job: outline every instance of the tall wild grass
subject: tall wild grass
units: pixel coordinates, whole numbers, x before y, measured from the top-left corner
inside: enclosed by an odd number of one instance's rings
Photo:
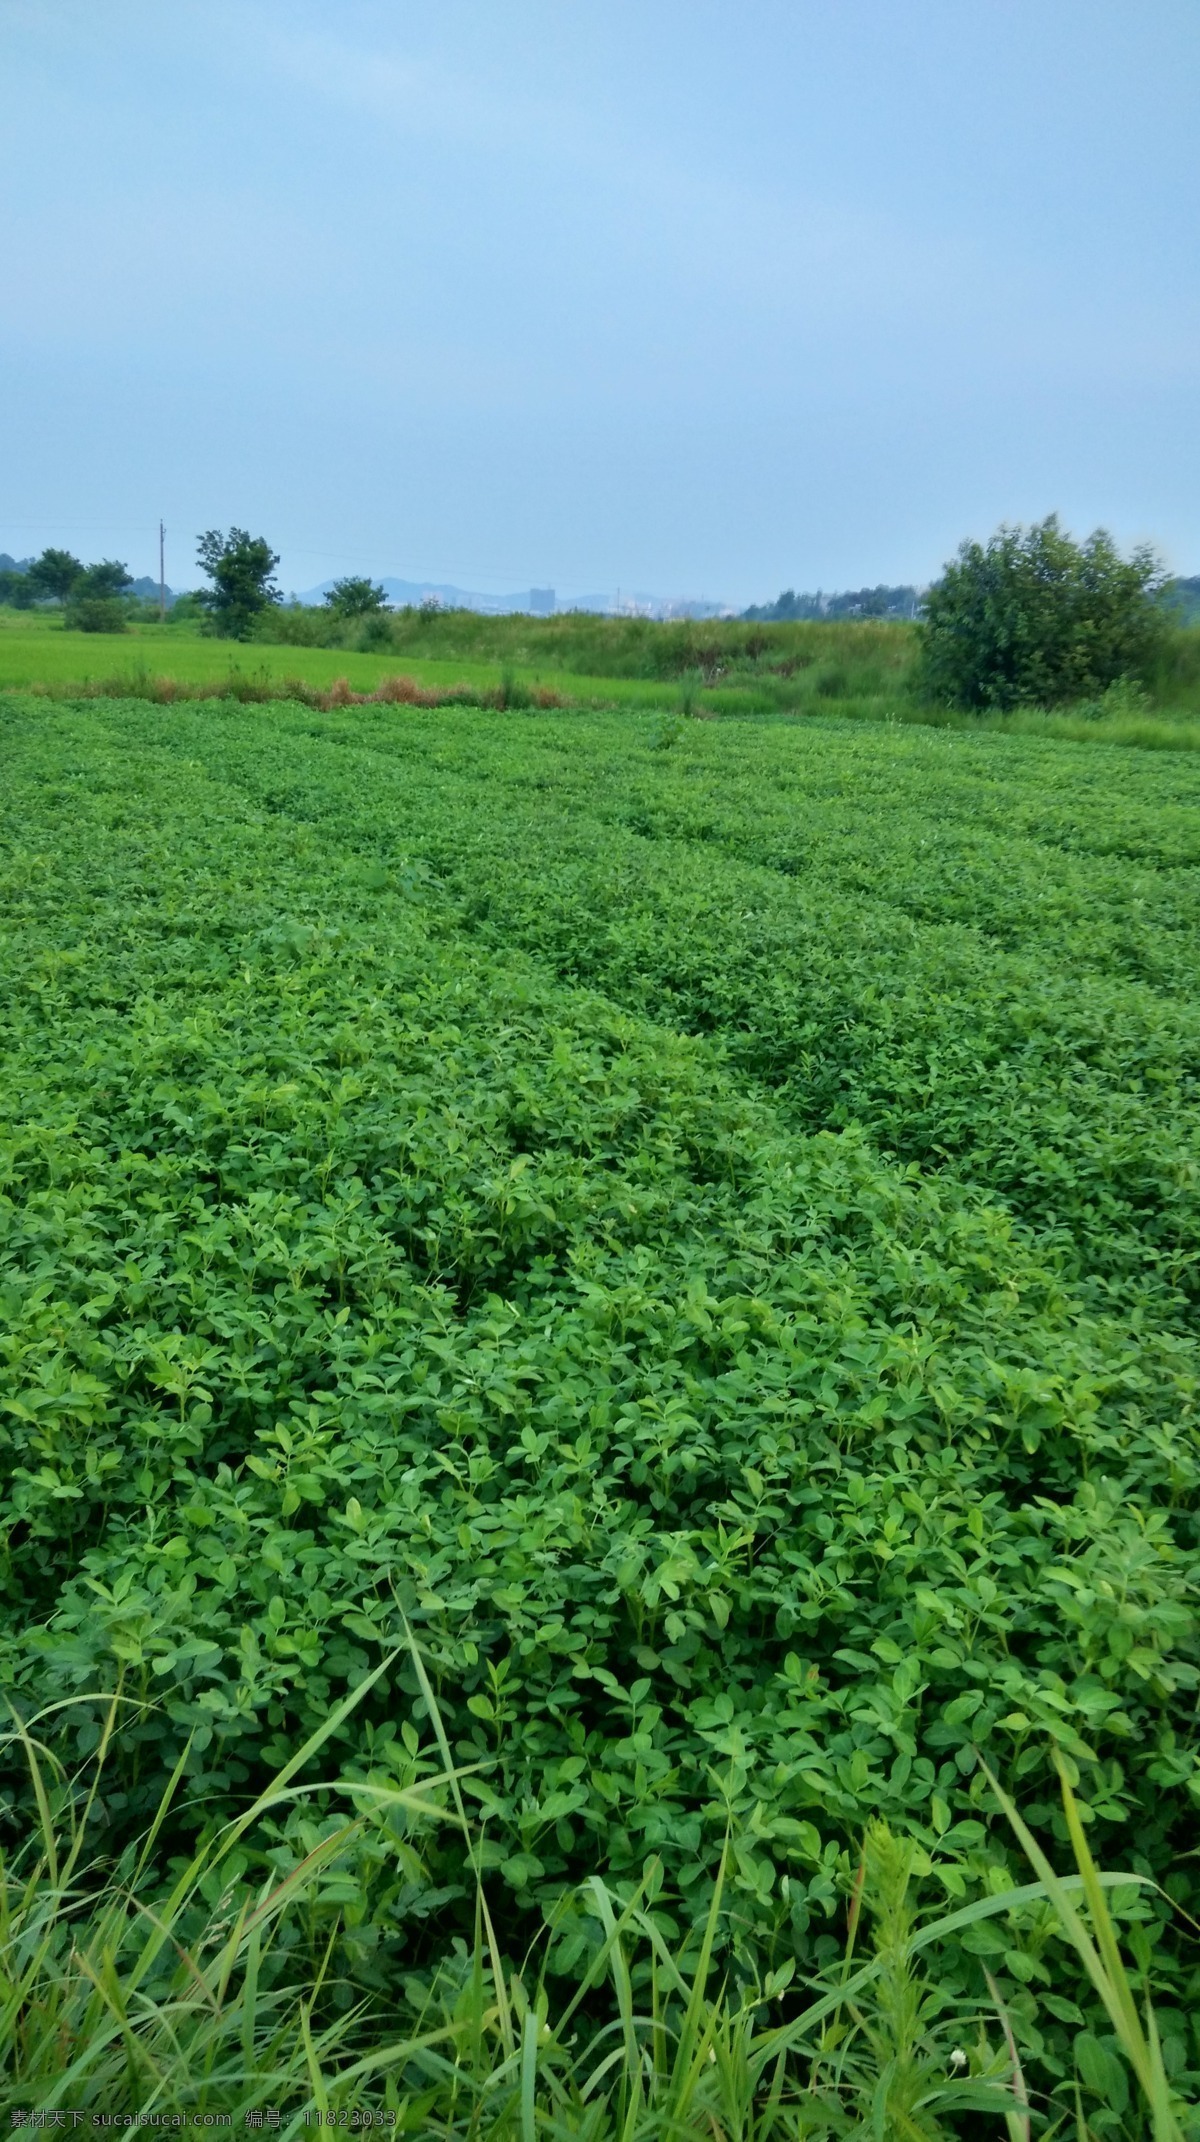
[[[351,1709],[386,1670],[387,1660],[343,1702],[240,1817],[183,1860],[169,1861],[165,1844],[185,1755],[141,1844],[106,1857],[102,1810],[106,1759],[123,1718],[120,1694],[108,1698],[101,1741],[83,1776],[67,1776],[41,1737],[57,1720],[16,1721],[4,1740],[26,1763],[38,1815],[31,1834],[0,1866],[0,2109],[9,2123],[70,2124],[76,2115],[200,2126],[228,2118],[298,2136],[315,2125],[382,2124],[397,2134],[459,2142],[669,2142],[783,2142],[783,2138],[879,2137],[881,2142],[937,2142],[940,2137],[1142,2137],[1177,2142],[1200,2135],[1198,2112],[1170,2083],[1151,1995],[1135,1993],[1107,1896],[1139,1878],[1095,1869],[1065,1770],[1060,1776],[1076,1871],[1059,1875],[995,1779],[992,1785],[1028,1856],[1035,1879],[929,1921],[917,1917],[918,1846],[872,1823],[849,1904],[843,1958],[822,1978],[799,1983],[786,1963],[753,1985],[733,1985],[716,1969],[725,1862],[695,1947],[674,1952],[655,1907],[656,1863],[623,1901],[595,1879],[566,1904],[592,1923],[591,1957],[569,1996],[549,1981],[538,1955],[508,1956],[477,1864],[474,1937],[419,1976],[400,1973],[384,1998],[348,1978],[336,1923],[314,1942],[312,1899],[333,1889],[370,1824],[386,1819],[455,1822],[471,1837],[457,1770],[415,1647],[442,1768],[418,1789],[383,1788],[360,1778],[298,1783]],[[981,2005],[938,1974],[942,1947],[987,1919],[1047,1905],[1078,1956],[1112,2028],[1107,2043],[1089,2034],[1073,2089],[1061,2101],[1036,2098],[999,1991]],[[270,1814],[303,1797],[340,1804],[302,1863],[284,1874],[247,1871]]]

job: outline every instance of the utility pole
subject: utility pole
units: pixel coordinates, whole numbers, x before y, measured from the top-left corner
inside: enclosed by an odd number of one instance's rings
[[[160,570],[160,622],[165,620],[165,527],[160,517],[159,532]]]

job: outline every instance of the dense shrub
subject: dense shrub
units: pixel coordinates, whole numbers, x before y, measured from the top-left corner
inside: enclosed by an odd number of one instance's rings
[[[89,633],[108,634],[122,633],[128,628],[126,607],[121,600],[110,597],[85,595],[68,603],[63,621],[67,628]]]
[[[1119,678],[1149,679],[1165,634],[1161,571],[1152,553],[1142,548],[1123,560],[1105,531],[1097,531],[1080,546],[1063,532],[1054,515],[1027,529],[1003,527],[984,544],[967,541],[927,597],[920,638],[917,688],[933,699],[966,708],[1003,709],[1022,704],[1050,705],[1097,696]]]

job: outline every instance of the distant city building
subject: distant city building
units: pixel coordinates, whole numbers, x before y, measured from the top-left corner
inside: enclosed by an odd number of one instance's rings
[[[507,594],[483,593],[444,583],[420,582],[381,576],[380,583],[392,608],[463,608],[489,615],[526,614],[545,616],[575,612],[654,618],[699,619],[737,615],[729,605],[707,600],[684,600],[636,591],[618,591],[615,603],[610,592],[573,593],[560,599],[555,588],[534,588]],[[299,593],[298,602],[306,607],[321,604],[334,583],[329,581]]]
[[[737,616],[737,612],[729,606],[706,599],[666,598],[639,591],[628,593],[618,590],[615,600],[609,607],[610,614],[633,618],[651,619],[658,621],[699,621]]]

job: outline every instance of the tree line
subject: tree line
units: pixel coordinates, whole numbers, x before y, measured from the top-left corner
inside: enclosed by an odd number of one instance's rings
[[[1193,582],[1169,580],[1157,556],[1145,546],[1124,557],[1106,530],[1098,530],[1079,544],[1051,516],[1027,528],[1003,525],[986,543],[967,541],[918,603],[916,589],[879,587],[836,598],[799,598],[789,589],[775,605],[744,613],[763,622],[805,617],[812,602],[821,618],[915,617],[919,649],[914,688],[933,702],[982,711],[1101,697],[1115,687],[1148,683],[1172,623],[1188,621]],[[237,640],[261,636],[270,611],[283,601],[273,574],[280,560],[266,539],[237,526],[202,534],[196,557],[208,584],[192,598],[211,632]],[[0,573],[0,602],[61,604],[67,622],[92,631],[124,629],[133,580],[124,563],[106,559],[87,566],[66,550],[49,548],[23,568]],[[350,623],[388,610],[384,587],[368,578],[349,575],[335,582],[323,599],[336,618]]]
[[[774,603],[750,607],[741,614],[747,620],[761,622],[872,620],[911,621],[919,615],[922,597],[917,587],[907,584],[896,586],[881,585],[833,594],[796,592],[790,588],[783,591]]]
[[[134,578],[122,561],[105,559],[86,565],[68,550],[50,546],[38,558],[0,570],[0,602],[23,610],[46,604],[62,606],[68,622],[76,628],[91,631],[121,630],[125,625]]]
[[[0,567],[0,604],[24,610],[45,606],[61,608],[67,625],[87,631],[120,632],[138,607],[135,581],[125,562],[107,559],[88,565],[64,548],[47,547],[38,558]],[[208,530],[198,539],[197,560],[209,584],[181,600],[200,612],[219,636],[242,640],[256,636],[266,614],[283,600],[273,576],[280,559],[266,540],[236,526],[226,532]],[[350,620],[388,609],[384,587],[366,578],[349,575],[333,584],[324,601],[337,617]]]
[[[1137,686],[1149,680],[1171,622],[1185,613],[1178,594],[1189,584],[1170,581],[1153,551],[1142,546],[1125,558],[1104,529],[1078,543],[1051,516],[1027,528],[1003,526],[985,543],[968,540],[921,599],[913,587],[880,587],[824,600],[817,614],[827,618],[916,618],[919,647],[916,688],[931,700],[981,712],[1020,705],[1052,705],[1102,695],[1119,686]],[[201,597],[213,628],[238,638],[257,630],[263,611],[281,599],[271,575],[279,560],[265,540],[233,527],[226,536],[211,530],[199,542],[198,559],[211,585]],[[387,610],[385,591],[377,582],[353,576],[335,582],[324,603],[347,622]],[[748,612],[747,616],[800,616],[803,600],[788,592],[771,611]]]

